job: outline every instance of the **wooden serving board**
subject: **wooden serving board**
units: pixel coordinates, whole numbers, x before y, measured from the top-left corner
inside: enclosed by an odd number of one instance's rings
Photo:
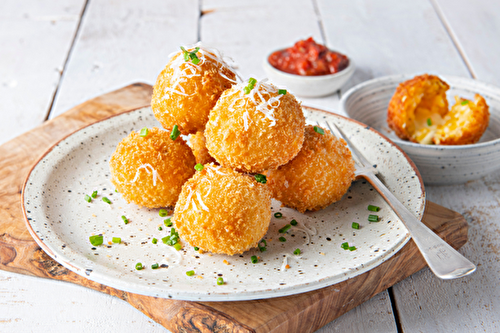
[[[25,225],[21,207],[22,185],[29,171],[44,152],[64,137],[85,126],[119,113],[149,105],[153,87],[146,84],[137,83],[90,100],[0,146],[0,269],[18,273],[70,282],[109,294],[125,300],[154,320],[173,332],[312,332],[393,285],[425,267],[425,263],[412,240],[405,245],[399,252],[377,267],[359,276],[319,290],[285,297],[261,300],[230,302],[191,302],[145,296],[122,291],[91,281],[64,268],[43,252],[31,237]],[[428,201],[422,221],[457,250],[467,242],[467,223],[462,215]]]

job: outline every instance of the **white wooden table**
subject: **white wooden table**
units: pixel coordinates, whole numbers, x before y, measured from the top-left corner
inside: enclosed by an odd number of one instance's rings
[[[385,75],[405,73],[433,73],[471,77],[500,86],[500,2],[487,0],[414,0],[410,1],[328,0],[233,1],[227,0],[149,0],[145,1],[123,0],[1,0],[0,8],[0,143],[5,142],[80,103],[92,97],[138,81],[153,83],[167,61],[167,55],[182,45],[201,40],[233,57],[245,77],[263,78],[262,60],[270,51],[290,45],[298,39],[310,36],[336,50],[346,53],[357,63],[356,73],[343,91],[365,80]],[[479,267],[472,276],[452,281],[440,281],[427,268],[410,277],[322,328],[320,332],[499,332],[500,322],[500,172],[479,180],[456,186],[427,186],[428,199],[464,214],[469,222],[469,242],[460,250]],[[167,332],[163,328],[126,303],[110,296],[74,285],[0,271],[0,332]],[[303,100],[305,104],[336,110],[341,92],[328,97]]]

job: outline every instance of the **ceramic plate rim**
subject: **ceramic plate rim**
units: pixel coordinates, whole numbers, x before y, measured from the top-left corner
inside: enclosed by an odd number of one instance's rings
[[[256,292],[252,291],[235,294],[220,293],[220,294],[203,295],[199,294],[185,297],[176,295],[175,297],[167,296],[176,300],[199,301],[241,301],[273,298],[294,295],[316,290],[327,287],[358,276],[380,265],[389,259],[403,247],[411,238],[408,231],[404,238],[387,251],[376,263],[359,268],[353,273],[339,280],[335,280],[331,278],[315,281],[301,286],[299,290],[291,288],[283,290],[279,289],[268,291],[265,295],[261,295],[262,292]],[[21,204],[26,227],[32,237],[41,248],[53,259],[69,270],[89,280],[120,290],[149,296],[168,298],[157,294],[144,292],[141,288],[137,289],[130,285],[124,286],[113,286],[116,279],[110,278],[106,275],[94,271],[91,276],[86,275],[84,270],[58,258],[56,254],[51,250],[50,245],[46,244],[36,233],[29,222],[26,210],[25,199],[26,188],[31,175],[40,162],[57,146],[62,142],[76,133],[85,130],[89,127],[108,120],[115,117],[149,107],[151,106],[142,106],[133,109],[118,113],[94,122],[72,132],[61,139],[40,156],[32,167],[27,175],[22,188]],[[400,152],[409,164],[418,179],[421,189],[422,203],[420,209],[420,221],[423,217],[426,206],[426,193],[422,178],[418,170],[413,162],[404,151],[391,140],[371,127],[353,119],[314,107],[303,105],[304,109],[327,114],[331,116],[337,117],[364,127],[384,139],[394,148]]]
[[[495,145],[500,143],[500,138],[484,142],[466,145],[425,145],[394,138],[390,141],[398,145],[402,145],[410,147],[432,150],[463,150],[487,147]],[[347,116],[346,104],[349,97],[363,88],[374,85],[377,83],[402,79],[410,79],[420,74],[400,74],[396,75],[391,75],[375,78],[361,83],[349,89],[346,93],[342,95],[339,105],[339,107]],[[494,85],[481,81],[475,79],[449,75],[441,75],[435,74],[439,77],[445,80],[449,79],[454,80],[461,80],[470,81],[496,91],[500,96],[500,88]],[[358,120],[348,117],[348,118],[359,122]]]

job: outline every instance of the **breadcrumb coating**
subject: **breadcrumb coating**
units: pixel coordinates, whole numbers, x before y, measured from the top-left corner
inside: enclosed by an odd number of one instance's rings
[[[215,106],[210,113],[209,120],[205,130],[206,144],[210,153],[221,165],[250,173],[259,173],[269,169],[274,169],[288,162],[296,156],[302,146],[304,135],[305,119],[300,105],[291,93],[279,94],[278,89],[274,86],[261,81],[248,94],[243,91],[248,82],[241,83],[224,92]]]
[[[449,89],[449,85],[438,77],[433,75],[425,74],[399,84],[389,104],[387,117],[387,121],[390,128],[394,130],[397,136],[402,139],[423,143],[431,143],[432,137],[428,137],[427,119],[431,119],[431,124],[439,121],[438,117],[444,117],[448,111],[448,104],[445,92]]]
[[[203,48],[197,53],[200,63],[196,65],[189,61],[185,61],[182,51],[173,56],[159,75],[155,84],[152,99],[151,106],[155,116],[165,129],[172,129],[174,125],[178,125],[180,132],[185,135],[203,131],[210,111],[216,103],[223,91],[229,88],[235,83],[236,76],[232,69],[221,59]],[[187,51],[194,51],[193,47]]]
[[[111,173],[111,181],[127,202],[150,208],[167,207],[175,205],[184,183],[194,174],[195,158],[191,150],[182,138],[178,137],[175,141],[171,140],[168,132],[154,127],[150,129],[145,137],[141,137],[137,132],[133,131],[119,143],[109,162]]]
[[[324,129],[324,135],[315,132],[313,126],[307,125],[305,131],[305,137],[303,147],[297,156],[287,164],[278,168],[267,172],[269,186],[274,198],[280,201],[286,206],[296,209],[301,212],[320,210],[341,199],[348,190],[354,178],[355,165],[350,152],[344,140],[336,138],[328,131]]]
[[[210,155],[206,146],[206,140],[203,132],[201,131],[194,134],[190,135],[189,140],[189,144],[191,148],[196,159],[196,162],[202,164],[202,165],[210,163],[216,163],[216,160]]]
[[[489,122],[489,108],[484,98],[476,93],[474,101],[465,99],[455,96],[456,103],[452,107],[448,114],[444,117],[445,123],[441,126],[439,126],[433,138],[434,144],[449,145],[459,145],[472,144],[478,142],[488,126]]]
[[[254,178],[248,175],[241,174],[229,168],[220,167],[213,164],[206,164],[204,169],[198,172],[188,181],[184,185],[175,209],[173,220],[180,236],[192,246],[198,246],[201,250],[216,253],[232,255],[242,253],[257,245],[267,231],[271,220],[271,195],[267,185],[256,182]]]

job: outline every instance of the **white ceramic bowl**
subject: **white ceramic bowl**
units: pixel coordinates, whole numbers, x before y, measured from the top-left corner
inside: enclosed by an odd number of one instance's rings
[[[287,73],[277,69],[268,62],[269,55],[264,59],[263,66],[267,76],[272,83],[284,86],[294,94],[303,97],[319,97],[331,94],[338,90],[347,82],[354,72],[355,68],[354,64],[351,58],[349,58],[349,66],[337,73],[333,74],[314,76],[304,76]]]
[[[392,140],[404,150],[417,166],[426,185],[437,185],[458,184],[477,179],[500,169],[500,88],[473,79],[450,76],[439,76],[451,86],[447,93],[450,105],[454,105],[454,96],[458,95],[467,98],[473,99],[475,93],[482,95],[489,106],[490,114],[489,126],[478,144],[454,146],[436,145],[423,145],[399,139],[389,128],[386,121],[388,104],[396,89],[398,84],[414,77],[416,75],[398,75],[379,78],[367,81],[352,88],[341,98],[340,108],[350,117],[376,129]]]

